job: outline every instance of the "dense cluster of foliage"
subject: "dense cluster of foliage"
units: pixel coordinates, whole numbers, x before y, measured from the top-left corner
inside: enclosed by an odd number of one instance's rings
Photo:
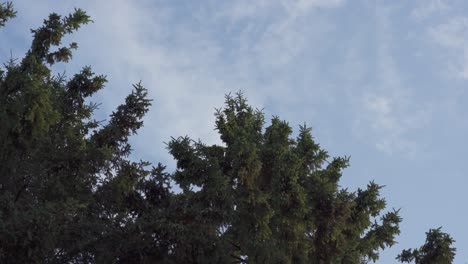
[[[51,65],[68,61],[77,45],[61,46],[62,38],[90,21],[87,13],[79,9],[65,18],[52,13],[41,27],[32,31],[34,38],[30,49],[19,63],[11,59],[0,72],[0,263],[365,263],[378,260],[380,250],[394,245],[401,219],[397,210],[385,211],[386,202],[379,194],[381,186],[371,181],[366,188],[352,192],[338,186],[343,171],[348,165],[348,157],[332,157],[315,142],[308,127],[302,126],[296,139],[292,137],[292,128],[275,116],[267,126],[262,112],[254,110],[241,94],[226,97],[226,106],[216,112],[216,128],[224,144],[209,146],[186,137],[173,138],[168,144],[168,150],[178,163],[176,171],[169,174],[161,164],[153,167],[146,161],[134,162],[129,159],[131,148],[127,140],[142,126],[142,119],[150,104],[146,90],[139,84],[134,85],[133,91],[111,115],[107,123],[93,120],[93,112],[97,106],[86,100],[105,86],[106,77],[94,74],[88,66],[69,79],[62,75],[52,75]],[[398,257],[400,261],[423,263],[451,263],[454,253],[449,236],[436,229],[429,232],[426,244],[419,249],[405,251]],[[0,5],[0,28],[15,14],[10,3]],[[182,191],[174,193],[171,184],[178,185]]]
[[[416,264],[425,264],[434,263],[439,264],[448,263],[452,263],[455,255],[455,248],[451,247],[451,245],[454,241],[452,237],[445,233],[441,232],[441,228],[436,229],[430,229],[426,234],[426,240],[425,244],[418,249],[412,249],[405,250],[396,258],[402,262],[406,262],[410,263],[414,260]]]

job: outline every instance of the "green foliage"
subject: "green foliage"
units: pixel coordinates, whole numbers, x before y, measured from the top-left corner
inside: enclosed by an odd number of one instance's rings
[[[133,250],[132,244],[120,245],[117,241],[131,241],[135,228],[132,214],[143,194],[143,189],[137,193],[138,188],[147,188],[147,197],[158,197],[153,192],[162,191],[152,187],[160,180],[161,166],[153,172],[145,170],[149,163],[133,163],[125,159],[131,153],[127,138],[142,126],[142,118],[150,104],[146,91],[140,84],[136,84],[133,91],[111,116],[110,121],[105,125],[92,119],[96,105],[87,103],[87,99],[104,87],[106,80],[104,76],[94,74],[89,66],[68,80],[63,76],[52,76],[49,66],[60,61],[68,61],[77,45],[73,43],[68,47],[58,47],[54,53],[49,50],[60,45],[62,38],[90,21],[85,12],[77,8],[74,13],[62,19],[58,14],[51,14],[42,27],[33,31],[33,44],[19,64],[12,60],[6,64],[0,76],[0,200],[0,263],[42,263],[115,262],[122,252]],[[15,14],[11,4],[2,4],[0,14],[3,21]],[[170,191],[166,185],[166,195]]]
[[[410,263],[413,261],[417,264],[447,264],[452,263],[455,256],[456,249],[451,245],[455,242],[452,237],[448,234],[441,231],[441,227],[435,229],[430,229],[426,234],[426,240],[424,245],[417,249],[411,249],[403,250],[401,254],[396,257],[401,262],[406,262]]]
[[[3,27],[8,20],[15,17],[16,16],[16,12],[14,11],[12,2],[8,2],[4,3],[0,3],[0,28]]]
[[[111,114],[108,123],[98,122],[92,118],[97,105],[89,102],[90,98],[107,84],[105,76],[93,74],[91,67],[85,67],[69,79],[62,75],[53,76],[51,68],[56,62],[68,62],[77,43],[60,47],[63,38],[91,20],[84,11],[77,9],[65,18],[52,13],[41,27],[33,31],[32,46],[21,61],[10,60],[0,72],[0,263],[325,263],[365,263],[378,260],[379,251],[394,245],[401,219],[398,210],[386,211],[386,202],[380,195],[381,186],[371,181],[364,190],[350,191],[339,186],[343,171],[349,164],[349,157],[332,157],[314,141],[311,128],[300,125],[298,137],[292,138],[293,130],[288,123],[274,116],[266,127],[264,113],[252,108],[241,93],[226,97],[225,107],[216,111],[216,127],[223,144],[209,146],[186,137],[173,138],[166,146],[178,164],[175,172],[169,174],[161,163],[152,168],[150,162],[130,160],[131,148],[128,138],[144,125],[142,120],[150,105],[147,90],[138,82],[124,102]],[[453,242],[450,237],[432,230],[427,245],[415,251],[405,251],[398,257],[403,261],[417,259],[427,263],[440,258],[429,252],[449,251],[450,261],[456,251],[448,246]],[[0,26],[16,14],[10,3],[0,5]],[[181,188],[179,193],[172,192],[172,184]]]
[[[31,48],[27,55],[30,56],[35,57],[39,60],[45,60],[48,64],[53,64],[57,62],[68,62],[72,55],[72,49],[77,49],[77,43],[72,43],[67,47],[59,47],[57,51],[53,52],[50,52],[51,46],[59,46],[65,34],[69,34],[79,29],[81,25],[89,23],[91,21],[88,15],[81,9],[75,9],[74,13],[73,13],[68,16],[63,18],[59,15],[55,13],[50,14],[48,19],[44,21],[44,25],[36,30],[31,30],[34,36]]]
[[[378,250],[394,245],[396,236],[399,232],[398,224],[401,220],[397,211],[384,212],[385,200],[379,197],[380,186],[372,182],[363,190],[351,192],[339,187],[342,170],[348,166],[349,158],[337,157],[329,160],[329,156],[313,139],[310,128],[301,125],[298,138],[291,138],[292,130],[288,123],[275,117],[265,129],[263,113],[252,108],[241,94],[226,97],[226,107],[216,112],[216,127],[224,144],[220,146],[207,146],[186,137],[175,139],[168,143],[168,149],[177,161],[177,170],[174,176],[175,182],[180,185],[183,191],[179,196],[196,207],[206,229],[205,236],[212,234],[211,242],[216,242],[215,246],[209,244],[198,254],[205,254],[203,261],[215,263],[219,260],[209,257],[215,255],[229,256],[229,262],[250,263],[357,263],[378,259]],[[197,247],[204,246],[197,241]],[[213,250],[220,253],[212,254]]]

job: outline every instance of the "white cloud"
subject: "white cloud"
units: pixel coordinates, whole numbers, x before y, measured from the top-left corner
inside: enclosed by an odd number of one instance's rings
[[[145,127],[135,139],[135,147],[156,156],[151,151],[160,153],[164,146],[161,142],[169,140],[171,136],[188,135],[202,139],[208,143],[218,142],[218,136],[213,130],[213,117],[214,107],[222,106],[224,93],[244,90],[253,104],[260,107],[267,101],[282,102],[276,107],[289,112],[291,105],[302,109],[301,103],[319,101],[336,103],[336,91],[320,76],[318,56],[325,47],[324,40],[328,33],[333,33],[333,25],[326,20],[312,14],[318,8],[336,8],[344,5],[344,0],[307,0],[287,1],[283,0],[235,1],[217,7],[204,6],[194,10],[191,24],[180,20],[174,8],[163,4],[152,5],[151,1],[135,2],[117,0],[112,3],[112,10],[103,2],[85,1],[77,3],[91,14],[95,23],[85,27],[73,38],[81,45],[73,63],[77,68],[82,65],[92,65],[96,72],[109,75],[109,86],[99,95],[98,101],[103,101],[102,110],[108,114],[118,104],[129,91],[132,83],[142,80],[155,101],[146,119]],[[407,113],[411,98],[406,91],[397,66],[391,54],[391,30],[388,14],[383,14],[383,20],[379,22],[379,38],[377,79],[380,86],[373,90],[365,90],[359,97],[356,115],[359,126],[358,133],[371,134],[376,146],[385,152],[405,151],[412,147],[406,136],[419,121],[409,122],[417,113]],[[355,52],[351,59],[351,69],[342,75],[349,75],[349,81],[361,81],[369,71],[360,60],[364,54]],[[292,83],[297,81],[290,70],[302,68],[296,64],[306,53],[310,59],[302,70],[306,79],[314,82],[297,87]],[[218,32],[225,30],[228,39],[219,40]],[[26,2],[20,2],[21,11],[29,6]],[[396,147],[396,142],[403,142],[403,147]],[[290,113],[279,112],[285,117]],[[211,31],[216,27],[222,27],[217,31]]]
[[[217,11],[217,20],[213,23],[224,23],[226,18],[231,21],[231,27],[240,26],[241,30],[239,37],[233,40],[238,41],[239,46],[237,63],[243,67],[254,64],[264,70],[278,69],[284,67],[293,60],[306,48],[314,48],[310,40],[330,29],[330,25],[324,23],[311,17],[315,9],[320,8],[337,8],[342,6],[346,2],[342,0],[260,0],[256,1],[244,0],[232,1],[222,9]],[[315,22],[317,25],[311,25],[311,21]]]
[[[446,49],[445,50],[446,58],[450,65],[448,67],[449,69],[453,69],[453,75],[463,79],[468,79],[468,18],[458,16],[450,19],[446,22],[429,28],[428,33],[431,39],[437,44]]]
[[[296,15],[306,13],[310,11],[315,8],[334,8],[339,7],[343,5],[345,1],[343,0],[292,0],[294,1],[288,0],[282,0],[281,2],[282,4],[290,14],[292,14]]]
[[[406,97],[395,95],[368,95],[363,101],[365,117],[358,124],[366,126],[366,122],[373,131],[375,143],[375,147],[379,150],[389,155],[396,154],[402,154],[409,158],[415,157],[420,151],[422,147],[421,142],[416,142],[411,136],[417,134],[420,129],[428,125],[431,120],[431,111],[429,107],[423,103],[416,109],[411,109],[409,105],[411,97]]]
[[[412,10],[411,14],[411,18],[412,17],[418,20],[422,20],[427,18],[434,14],[435,13],[439,13],[448,10],[450,7],[448,1],[444,0],[421,0],[423,1],[418,1],[418,6]]]
[[[409,158],[413,157],[424,147],[420,142],[416,143],[412,136],[430,123],[430,106],[420,101],[416,104],[416,99],[413,95],[412,87],[407,83],[395,57],[393,39],[392,9],[384,6],[376,6],[377,40],[375,58],[375,83],[368,84],[362,88],[362,93],[358,94],[357,99],[354,103],[356,114],[354,133],[359,139],[369,142],[374,142],[374,146],[379,150],[390,155],[401,154]]]
[[[382,116],[386,116],[390,114],[391,112],[391,99],[385,97],[381,97],[376,96],[372,97],[369,97],[365,98],[365,101],[366,107]]]
[[[256,16],[263,11],[270,11],[270,10],[274,4],[277,4],[276,1],[266,0],[251,1],[243,0],[237,1],[232,1],[228,7],[228,8],[219,11],[219,15],[223,16],[227,16],[232,20],[236,21],[247,18],[251,18]]]
[[[254,0],[256,1],[248,0],[239,0],[235,1],[231,1],[226,9],[219,11],[219,14],[227,16],[231,19],[236,21],[241,19],[252,18],[257,18],[263,15],[270,15],[275,12],[286,12],[288,15],[293,16],[303,15],[317,8],[336,8],[342,6],[345,2],[345,0]]]
[[[451,48],[461,48],[465,47],[468,42],[468,18],[464,17],[454,17],[447,22],[431,28],[429,29],[429,33],[432,38],[438,43],[443,46]]]
[[[241,90],[245,91],[252,104],[261,108],[265,101],[272,97],[287,101],[292,93],[288,77],[284,74],[291,69],[288,67],[303,50],[312,46],[306,46],[307,38],[323,32],[322,23],[312,27],[303,20],[316,8],[328,8],[337,7],[344,1],[296,1],[291,10],[287,8],[281,0],[273,1],[235,1],[225,6],[197,6],[191,17],[181,20],[174,6],[153,3],[146,1],[136,3],[123,0],[112,1],[112,9],[108,8],[108,3],[90,1],[79,4],[92,15],[95,23],[86,27],[79,35],[80,51],[76,54],[77,62],[93,65],[96,72],[108,74],[110,83],[98,99],[104,100],[103,108],[108,114],[128,93],[132,83],[141,79],[155,101],[145,121],[145,127],[135,139],[134,147],[141,151],[145,151],[152,155],[164,153],[162,141],[168,141],[171,136],[188,135],[195,139],[202,138],[205,143],[214,143],[219,141],[218,136],[214,131],[214,108],[223,105],[224,94]],[[220,39],[218,33],[227,31],[227,39]],[[240,33],[228,34],[234,28],[240,28]],[[267,83],[262,78],[269,75]],[[258,15],[265,17],[259,20]]]

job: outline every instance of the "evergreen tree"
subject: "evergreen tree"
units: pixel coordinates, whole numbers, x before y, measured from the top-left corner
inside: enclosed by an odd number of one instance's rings
[[[161,165],[147,171],[148,162],[131,162],[127,159],[131,149],[127,138],[142,126],[142,118],[150,104],[146,90],[139,84],[134,85],[134,90],[111,116],[109,122],[104,124],[93,119],[92,114],[98,105],[86,102],[88,98],[104,87],[106,80],[104,76],[94,74],[89,66],[69,79],[62,75],[54,76],[51,71],[51,66],[58,62],[68,62],[77,43],[61,46],[62,38],[78,29],[82,25],[91,21],[84,11],[78,9],[69,16],[63,17],[52,13],[41,27],[33,31],[32,46],[18,64],[14,59],[8,62],[0,74],[0,263],[110,263],[118,261],[126,263],[125,257],[132,258],[131,254],[146,254],[138,251],[144,249],[134,244],[140,231],[134,215],[143,195],[155,206],[162,204],[169,194],[169,186],[165,185],[168,181]],[[0,20],[2,25],[15,15],[11,3],[0,5]],[[157,250],[156,245],[150,250]],[[167,247],[162,252],[167,253]]]
[[[341,188],[339,184],[343,171],[349,164],[349,157],[332,157],[315,142],[310,127],[300,125],[298,137],[293,138],[291,125],[275,116],[266,127],[264,113],[253,109],[241,93],[226,97],[225,107],[216,112],[216,126],[223,144],[209,146],[186,137],[173,138],[166,146],[177,162],[176,172],[169,174],[161,163],[153,167],[146,161],[130,161],[131,147],[128,140],[143,125],[142,120],[150,105],[146,90],[140,83],[134,84],[132,92],[111,115],[108,122],[97,121],[92,117],[97,105],[88,100],[106,84],[106,76],[94,74],[88,66],[70,78],[52,73],[53,64],[70,61],[77,43],[62,46],[62,39],[91,21],[84,11],[77,9],[65,18],[53,12],[33,34],[32,46],[19,62],[11,59],[0,71],[0,263],[320,263],[365,263],[378,260],[379,251],[394,245],[401,219],[398,210],[386,210],[386,202],[380,195],[381,186],[373,182],[356,191]],[[429,232],[426,244],[419,249],[403,251],[397,258],[401,261],[424,263],[451,263],[455,252],[450,246],[453,240],[437,228]],[[16,14],[11,3],[0,4],[0,28]],[[173,193],[171,184],[177,185],[181,192]]]
[[[452,263],[454,258],[456,249],[451,246],[454,241],[452,237],[449,234],[442,232],[440,227],[436,229],[430,229],[426,234],[426,240],[425,244],[418,249],[411,249],[403,250],[401,254],[396,257],[401,262],[406,262],[410,263],[413,261],[417,264],[445,264]]]
[[[11,2],[7,2],[5,3],[0,3],[0,28],[3,27],[8,20],[15,17],[16,15],[16,13],[13,8],[13,4]]]
[[[194,242],[204,262],[220,262],[217,258],[211,260],[210,256],[229,256],[225,261],[241,263],[361,263],[378,260],[378,250],[394,245],[396,236],[399,232],[398,224],[401,220],[397,211],[384,212],[385,200],[379,196],[380,186],[372,182],[364,189],[352,192],[339,187],[342,170],[348,166],[349,159],[345,157],[331,158],[313,139],[310,128],[301,125],[297,139],[291,138],[292,130],[288,123],[275,116],[268,127],[264,128],[264,114],[251,108],[242,94],[226,97],[226,107],[216,113],[216,127],[224,144],[220,146],[208,146],[185,137],[172,140],[168,145],[169,151],[177,161],[177,170],[173,179],[184,191],[179,195],[191,203],[196,212],[189,212],[207,237],[211,237],[206,243]]]

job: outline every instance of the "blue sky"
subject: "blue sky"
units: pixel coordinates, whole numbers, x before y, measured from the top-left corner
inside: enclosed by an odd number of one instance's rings
[[[51,12],[67,14],[77,7],[85,9],[95,21],[65,40],[78,42],[79,48],[70,64],[56,66],[57,71],[66,71],[70,77],[84,65],[91,65],[96,73],[107,75],[109,82],[106,88],[92,100],[102,103],[98,115],[103,118],[113,110],[129,92],[132,84],[141,80],[155,101],[145,120],[145,127],[132,139],[136,157],[155,162],[161,161],[173,168],[174,163],[163,145],[173,136],[188,135],[208,143],[216,143],[220,141],[214,130],[214,108],[223,106],[224,94],[242,90],[256,107],[265,109],[266,116],[278,115],[296,128],[305,122],[312,127],[316,140],[334,156],[351,155],[351,167],[344,172],[341,186],[353,189],[365,186],[371,179],[386,186],[382,195],[387,198],[389,208],[400,208],[403,219],[399,244],[382,254],[379,263],[395,263],[394,257],[404,248],[420,246],[424,242],[426,230],[441,226],[456,239],[457,255],[455,263],[466,263],[468,259],[468,211],[465,207],[468,196],[467,162],[468,106],[468,2],[459,0],[382,1],[378,0],[284,0],[193,1],[189,0],[93,1],[89,0],[55,1],[13,0],[19,15],[0,31],[0,61],[5,62],[11,55],[20,59],[27,49],[31,40],[29,29],[38,27],[43,19]]]

